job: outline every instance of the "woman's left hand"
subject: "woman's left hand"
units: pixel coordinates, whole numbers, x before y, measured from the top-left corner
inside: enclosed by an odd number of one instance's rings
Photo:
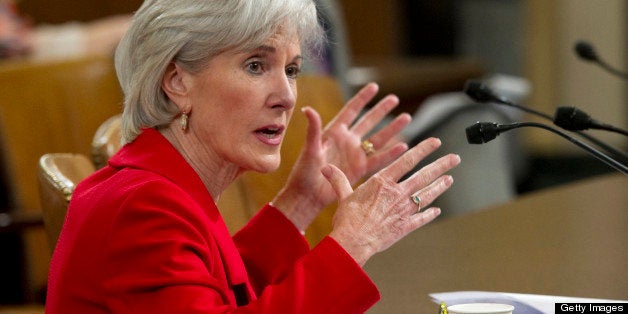
[[[356,183],[365,176],[375,173],[405,152],[408,148],[407,144],[399,141],[396,135],[411,121],[410,114],[405,113],[398,116],[384,127],[374,132],[374,128],[380,124],[390,111],[398,105],[399,99],[393,95],[386,96],[370,109],[360,116],[362,111],[378,92],[378,85],[371,83],[364,87],[344,106],[330,123],[323,130],[321,119],[317,112],[308,106],[302,109],[309,123],[306,142],[284,187],[273,201],[273,205],[280,209],[302,231],[313,221],[322,209],[336,199],[336,195],[328,181],[322,175],[319,169],[328,164],[332,164],[342,170],[352,185]],[[364,141],[372,144],[372,151],[363,146]]]

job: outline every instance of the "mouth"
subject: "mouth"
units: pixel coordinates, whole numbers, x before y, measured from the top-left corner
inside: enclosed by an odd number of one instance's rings
[[[257,133],[261,135],[269,138],[273,138],[274,137],[282,134],[283,130],[283,128],[279,127],[265,127],[254,131]]]
[[[269,125],[255,130],[255,134],[256,134],[258,139],[259,139],[266,144],[275,146],[280,144],[282,140],[285,127],[281,125]]]

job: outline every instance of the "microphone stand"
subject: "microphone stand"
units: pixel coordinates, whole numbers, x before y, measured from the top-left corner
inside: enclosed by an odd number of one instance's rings
[[[529,113],[536,115],[552,122],[554,121],[554,117],[535,110],[531,108],[517,104],[509,100],[494,94],[492,90],[479,81],[470,80],[465,83],[464,91],[469,97],[478,102],[495,102],[504,105],[510,106]],[[575,133],[607,152],[619,159],[625,164],[628,164],[628,155],[614,148],[592,136],[580,131],[572,131]]]
[[[614,68],[609,64],[603,60],[604,59],[599,58],[592,45],[588,42],[582,40],[577,42],[574,46],[574,51],[576,52],[577,56],[586,61],[596,63],[602,68],[608,72],[620,78],[624,79],[628,79],[628,73],[626,73]]]
[[[628,136],[628,131],[609,124],[603,123],[595,120],[583,111],[575,107],[560,106],[556,110],[554,120],[554,124],[564,129],[572,131],[577,131],[591,129],[595,129],[613,132]]]
[[[523,127],[535,127],[544,129],[554,133],[568,140],[586,151],[601,161],[624,174],[628,174],[628,167],[621,163],[604,154],[583,142],[559,130],[541,123],[531,122],[520,122],[506,125],[486,122],[479,122],[474,125],[466,129],[469,137],[469,132],[473,132],[471,128],[478,127],[480,135],[484,135],[482,128],[488,128],[490,132],[495,132],[495,135],[512,129]],[[483,142],[486,142],[493,139],[493,137]],[[469,140],[469,143],[478,143]]]

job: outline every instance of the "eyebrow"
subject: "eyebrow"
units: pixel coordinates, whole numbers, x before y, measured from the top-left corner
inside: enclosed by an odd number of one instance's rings
[[[254,49],[256,50],[269,53],[274,53],[276,52],[276,48],[274,46],[262,45]],[[294,62],[298,60],[302,60],[303,58],[303,56],[299,54],[300,55],[296,55],[292,60],[292,62]]]
[[[274,46],[262,45],[258,47],[254,50],[259,50],[267,52],[274,53],[276,52],[276,48]]]

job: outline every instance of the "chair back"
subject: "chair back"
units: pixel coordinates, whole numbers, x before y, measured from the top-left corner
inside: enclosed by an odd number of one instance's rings
[[[40,159],[37,172],[44,225],[51,249],[55,246],[63,225],[68,205],[77,184],[83,179],[95,171],[94,166],[89,158],[82,154],[60,153],[44,154]]]
[[[25,60],[0,62],[0,157],[3,176],[6,188],[3,192],[8,196],[8,206],[15,215],[30,214],[41,214],[36,168],[40,157],[46,153],[57,152],[74,152],[90,156],[92,137],[100,124],[108,118],[120,112],[123,97],[117,79],[111,56],[87,56],[78,58],[59,60]],[[50,253],[44,228],[32,229],[24,232],[25,275],[27,279],[26,293],[35,295],[46,284]]]
[[[33,168],[37,163],[39,157],[49,152],[73,152],[90,155],[92,137],[102,122],[120,112],[123,97],[116,77],[112,58],[108,56],[87,56],[77,59],[53,61],[28,61],[4,64],[0,65],[0,140],[3,150],[3,160],[12,197],[12,207],[39,211],[39,204],[37,197],[36,178]]]
[[[105,166],[110,157],[114,155],[122,146],[121,131],[121,113],[108,119],[100,125],[96,132],[92,141],[92,160],[96,168],[99,169]]]

